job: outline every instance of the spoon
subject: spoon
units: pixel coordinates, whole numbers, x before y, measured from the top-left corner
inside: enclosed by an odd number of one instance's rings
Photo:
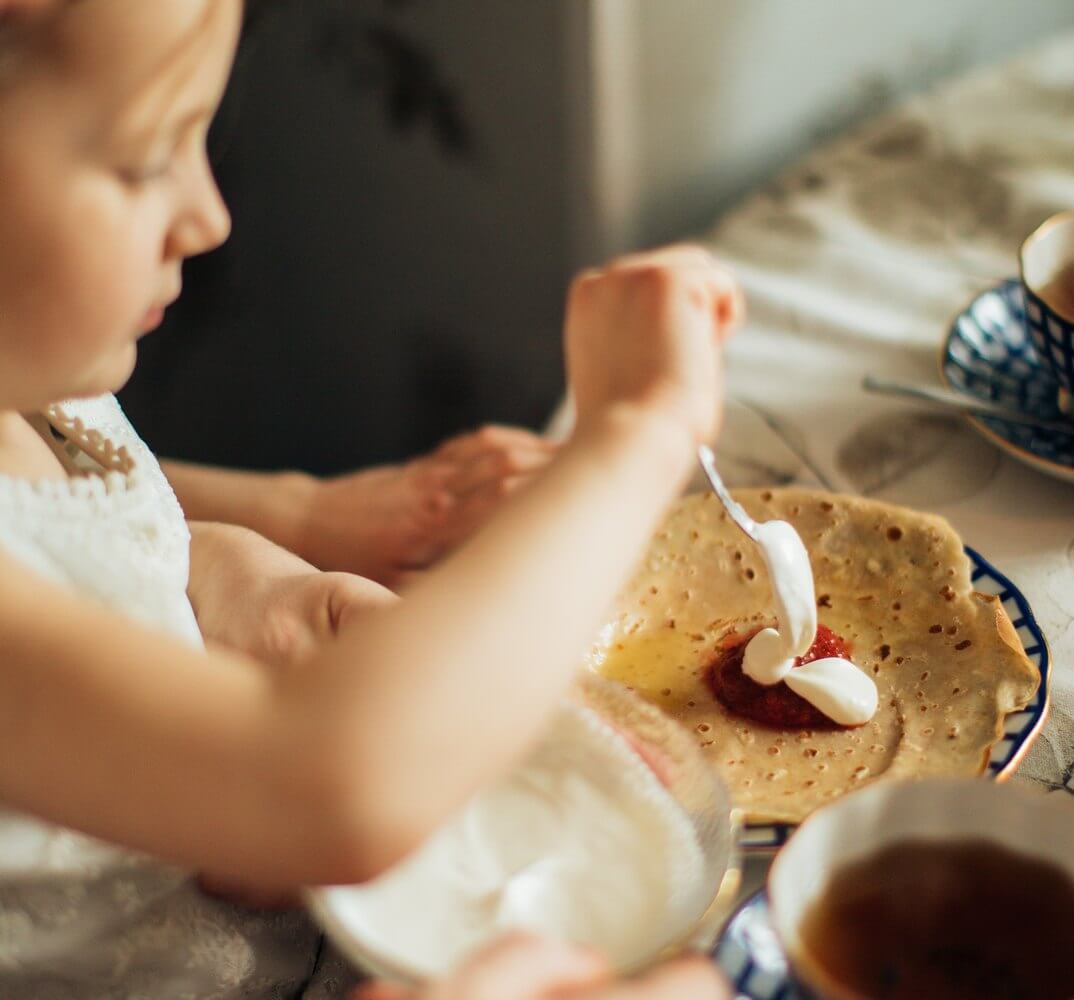
[[[709,446],[702,444],[698,446],[698,459],[715,493],[734,522],[753,542],[760,544],[758,526],[741,505],[734,500],[716,469],[714,453]]]
[[[1035,427],[1049,432],[1074,435],[1074,422],[1046,420],[1002,404],[969,396],[960,392],[941,389],[923,384],[899,382],[866,375],[862,384],[863,388],[874,393],[920,399],[948,409],[973,415],[986,416]]]

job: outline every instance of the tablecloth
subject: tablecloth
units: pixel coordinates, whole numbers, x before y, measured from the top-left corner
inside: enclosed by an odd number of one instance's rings
[[[864,393],[859,384],[866,372],[939,384],[939,350],[951,320],[975,294],[1016,273],[1020,241],[1050,214],[1074,206],[1074,38],[1073,34],[912,100],[899,110],[810,155],[720,221],[705,238],[712,248],[735,267],[746,289],[751,314],[746,327],[729,348],[729,414],[719,446],[720,468],[731,485],[812,484],[938,512],[1024,592],[1052,649],[1052,709],[1046,727],[1015,779],[1074,794],[1074,487],[1029,469],[981,438],[963,418]]]

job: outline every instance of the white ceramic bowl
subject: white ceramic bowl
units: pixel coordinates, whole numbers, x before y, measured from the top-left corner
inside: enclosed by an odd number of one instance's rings
[[[972,779],[932,779],[920,781],[877,783],[845,797],[808,817],[773,863],[768,883],[772,921],[798,978],[819,996],[839,1000],[863,1000],[831,978],[805,946],[800,932],[805,917],[837,869],[903,840],[957,841],[983,840],[1056,866],[1074,879],[1074,806],[1065,795],[1046,795],[1029,789]]]
[[[668,788],[692,826],[702,853],[702,872],[692,912],[696,914],[687,932],[670,938],[666,927],[652,927],[654,947],[620,970],[630,972],[686,948],[711,949],[739,884],[737,837],[739,822],[726,787],[704,760],[693,741],[672,720],[619,685],[591,674],[580,679],[575,699],[618,729],[638,746],[655,746],[661,733],[672,741],[675,761]],[[364,907],[361,887],[330,886],[307,890],[307,901],[312,914],[350,961],[379,977],[413,985],[423,979],[420,966],[401,960],[398,952],[388,955],[384,946],[379,946]],[[423,899],[399,900],[399,906],[419,914]]]

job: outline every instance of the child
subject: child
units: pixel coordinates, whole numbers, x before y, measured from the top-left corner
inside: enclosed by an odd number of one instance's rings
[[[179,291],[181,261],[225,240],[230,222],[205,162],[204,137],[226,80],[241,17],[240,0],[0,0],[0,803],[0,997],[275,997],[296,995],[311,974],[318,938],[301,916],[240,909],[205,896],[189,873],[270,893],[299,885],[367,880],[401,859],[481,787],[503,774],[531,744],[566,688],[577,659],[718,416],[718,343],[738,309],[733,283],[702,250],[682,247],[631,257],[577,279],[567,307],[566,344],[578,429],[538,478],[503,507],[482,531],[395,602],[377,585],[346,574],[325,574],[247,529],[186,522],[165,477],[110,395],[131,374],[138,337],[153,328]]]
[[[161,464],[188,518],[245,525],[323,569],[356,573],[397,589],[434,564],[468,538],[505,499],[545,467],[558,449],[555,442],[520,428],[491,425],[448,440],[432,451],[400,464],[385,465],[324,479],[297,472],[258,473],[168,461]]]

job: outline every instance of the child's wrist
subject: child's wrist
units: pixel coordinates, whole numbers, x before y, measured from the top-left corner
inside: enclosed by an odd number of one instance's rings
[[[673,407],[624,401],[605,406],[579,423],[577,436],[584,437],[591,435],[599,436],[635,451],[647,452],[655,471],[676,480],[684,477],[693,459],[696,442],[688,424]]]
[[[318,504],[317,499],[324,485],[322,480],[308,473],[293,471],[270,474],[268,485],[261,500],[263,526],[261,533],[284,548],[314,564],[318,564],[315,542]]]

